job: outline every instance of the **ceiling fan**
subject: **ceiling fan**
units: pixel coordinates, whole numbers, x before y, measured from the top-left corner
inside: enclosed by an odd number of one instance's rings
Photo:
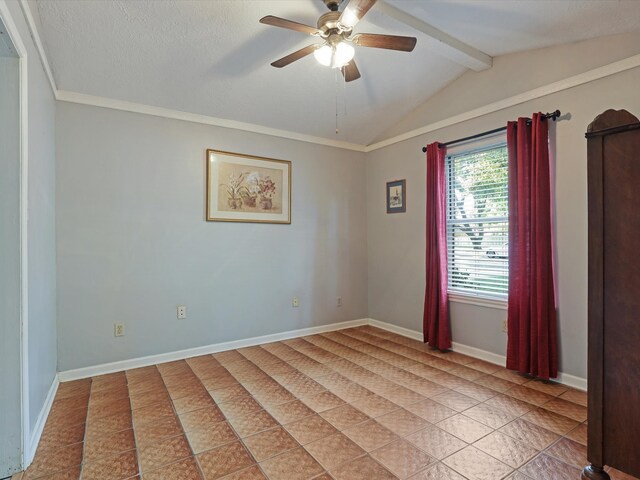
[[[319,63],[334,68],[340,68],[347,82],[358,79],[361,75],[353,59],[355,52],[352,44],[359,46],[411,52],[414,48],[417,40],[413,37],[363,33],[352,35],[353,29],[376,2],[376,0],[349,0],[343,11],[339,13],[339,7],[343,0],[323,0],[330,11],[319,18],[317,24],[317,28],[282,18],[269,15],[260,19],[260,23],[293,30],[315,36],[323,40],[323,44],[312,44],[271,63],[273,67],[281,68],[312,53]]]

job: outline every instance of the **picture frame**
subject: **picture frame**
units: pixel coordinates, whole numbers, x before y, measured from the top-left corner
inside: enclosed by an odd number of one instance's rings
[[[206,149],[207,179],[206,204],[206,221],[291,224],[291,161],[256,156],[211,149]]]
[[[387,182],[386,187],[387,209],[387,213],[402,213],[406,212],[406,179]]]

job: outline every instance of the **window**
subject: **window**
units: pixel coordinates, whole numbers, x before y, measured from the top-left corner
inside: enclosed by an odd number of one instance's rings
[[[505,300],[508,292],[508,161],[506,144],[497,145],[451,155],[447,157],[447,234],[449,278],[448,282],[449,290],[453,293]]]

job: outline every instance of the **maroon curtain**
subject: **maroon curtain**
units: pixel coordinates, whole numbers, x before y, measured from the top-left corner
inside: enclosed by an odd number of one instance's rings
[[[427,146],[426,207],[426,283],[423,324],[424,342],[443,351],[451,347],[451,337],[448,310],[447,287],[448,278],[447,259],[446,226],[446,199],[445,164],[446,148],[436,142]]]
[[[525,118],[519,118],[517,122],[509,122],[507,126],[507,140],[509,163],[509,277],[507,368],[544,379],[557,377],[557,345],[555,297],[552,258],[551,200],[548,137],[548,123],[542,114],[536,112],[530,122]]]

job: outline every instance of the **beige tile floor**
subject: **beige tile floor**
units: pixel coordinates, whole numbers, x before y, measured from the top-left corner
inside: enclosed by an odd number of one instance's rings
[[[413,340],[371,327],[360,327],[214,354],[61,384],[49,416],[32,466],[14,478],[25,480],[107,480],[114,479],[173,480],[205,479],[338,480],[410,479],[415,480],[577,480],[586,461],[586,394],[561,385],[531,380],[500,367],[453,352],[443,354]],[[612,470],[614,480],[628,480],[632,478]]]

